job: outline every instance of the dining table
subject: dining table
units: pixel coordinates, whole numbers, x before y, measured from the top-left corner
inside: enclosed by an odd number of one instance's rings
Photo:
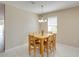
[[[40,34],[34,33],[30,34],[33,35],[35,38],[40,40],[41,41],[40,44],[41,42],[40,47],[40,55],[43,56],[44,54],[44,40],[47,39],[48,39],[49,35],[53,35],[54,34],[49,34],[47,33],[42,35]]]

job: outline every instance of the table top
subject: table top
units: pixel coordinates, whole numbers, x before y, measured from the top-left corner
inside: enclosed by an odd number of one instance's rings
[[[37,38],[44,39],[44,38],[48,38],[50,36],[48,35],[52,35],[54,34],[45,34],[43,35],[35,33],[31,33],[28,35],[31,35]]]

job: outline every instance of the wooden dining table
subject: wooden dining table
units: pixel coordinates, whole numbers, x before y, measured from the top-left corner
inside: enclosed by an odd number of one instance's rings
[[[40,55],[43,56],[44,54],[44,40],[47,39],[48,39],[49,35],[54,35],[52,34],[43,34],[45,35],[38,34],[34,34],[34,36],[35,38],[40,40],[41,41],[40,48]]]
[[[37,40],[40,40],[40,55],[41,57],[44,56],[44,43],[45,39],[48,39],[50,35],[53,35],[55,33],[46,33],[42,35],[43,34],[37,33],[31,33],[28,35],[35,36],[33,37]]]

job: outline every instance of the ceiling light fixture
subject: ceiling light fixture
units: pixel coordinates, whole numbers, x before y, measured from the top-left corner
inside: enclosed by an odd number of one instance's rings
[[[38,22],[41,23],[47,22],[47,21],[43,16],[42,14],[41,16],[40,14]],[[41,5],[41,14],[43,13],[43,11],[44,5]]]

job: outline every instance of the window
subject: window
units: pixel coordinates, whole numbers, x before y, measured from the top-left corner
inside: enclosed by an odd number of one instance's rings
[[[52,32],[57,33],[57,16],[52,16],[54,17],[49,17],[48,20],[48,32]]]

